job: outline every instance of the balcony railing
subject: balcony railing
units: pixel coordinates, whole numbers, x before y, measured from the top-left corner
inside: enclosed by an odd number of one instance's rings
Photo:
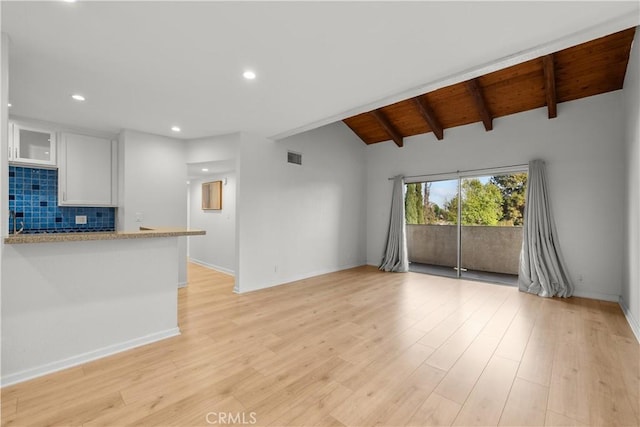
[[[471,270],[518,275],[519,256],[522,244],[522,227],[506,226],[461,226],[461,267]],[[451,267],[455,267],[457,263],[457,225],[407,225],[407,237],[409,261],[419,263]]]

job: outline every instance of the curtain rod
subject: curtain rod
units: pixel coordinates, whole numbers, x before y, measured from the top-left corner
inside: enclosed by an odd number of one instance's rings
[[[461,170],[463,171],[458,170],[453,172],[445,172],[441,173],[425,174],[409,176],[404,176],[405,179],[428,177],[435,176],[450,175],[463,173],[476,172],[480,172],[487,171],[485,172],[496,171],[500,171],[501,169],[522,168],[528,168],[528,164],[515,164],[517,165],[501,166],[502,167],[488,168],[477,169]],[[394,180],[396,177],[391,177],[387,180]]]

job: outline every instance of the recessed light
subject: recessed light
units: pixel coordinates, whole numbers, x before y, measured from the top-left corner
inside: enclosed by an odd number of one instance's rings
[[[202,168],[201,170],[204,172],[208,172],[210,170],[207,168]]]
[[[62,0],[65,2],[70,3],[74,3],[78,0]]]
[[[243,77],[248,80],[252,80],[256,78],[256,74],[254,71],[248,70],[243,73]]]
[[[7,105],[9,108],[13,106],[11,105],[13,104],[9,103]]]
[[[173,132],[180,132],[181,130],[181,128],[177,126],[172,126],[171,129]]]
[[[72,97],[74,100],[82,102],[83,101],[85,101],[85,97],[83,95],[77,94],[73,94]]]

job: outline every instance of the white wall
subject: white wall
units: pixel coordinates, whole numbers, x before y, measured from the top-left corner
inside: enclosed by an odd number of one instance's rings
[[[624,279],[622,288],[621,305],[639,341],[640,341],[640,169],[640,44],[638,31],[634,39],[623,89],[624,99],[625,132],[626,182],[626,234]]]
[[[191,261],[234,275],[236,264],[236,177],[235,171],[223,174],[213,175],[205,179],[190,180],[189,191],[190,228],[206,230],[207,234],[189,240],[189,257]],[[223,180],[222,193],[222,210],[202,210],[202,183]]]
[[[239,268],[236,273],[237,291],[244,292],[280,284],[307,277],[364,264],[366,235],[364,144],[341,122],[275,142],[248,134],[242,136],[238,186]],[[287,164],[287,149],[303,154],[303,166]]]
[[[150,238],[144,239],[4,245],[2,277],[2,386],[24,380],[153,341],[177,334],[177,292],[175,282],[177,274],[177,238]]]
[[[150,226],[171,226],[186,227],[187,223],[186,201],[187,197],[186,183],[187,177],[185,157],[186,150],[184,141],[130,130],[123,130],[119,139],[119,185],[118,230],[127,231],[138,230],[141,225]],[[186,237],[179,238],[178,271],[177,283],[183,286],[186,282]],[[143,222],[136,222],[136,213],[142,213]]]
[[[494,120],[494,130],[486,133],[481,123],[445,130],[444,140],[439,142],[430,134],[407,138],[403,149],[387,142],[367,147],[367,262],[377,266],[382,258],[388,225],[392,184],[387,178],[399,174],[414,175],[452,172],[463,170],[525,164],[531,159],[540,158],[546,161],[551,194],[551,201],[556,220],[561,248],[571,277],[576,285],[576,295],[617,301],[621,291],[624,229],[624,171],[621,166],[624,162],[624,155],[622,131],[621,91],[558,105],[558,118],[548,120],[546,107]]]
[[[215,161],[222,161],[232,159],[237,159],[240,145],[241,133],[237,132],[232,134],[208,137],[204,138],[186,141],[186,163],[197,163]]]

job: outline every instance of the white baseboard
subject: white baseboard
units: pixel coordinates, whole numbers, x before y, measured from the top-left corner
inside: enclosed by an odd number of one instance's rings
[[[575,289],[573,295],[574,297],[578,297],[590,299],[602,300],[612,302],[618,302],[620,297],[619,295],[607,294],[597,292],[578,290],[580,289]]]
[[[2,377],[0,381],[1,386],[4,387],[29,380],[38,377],[49,374],[121,352],[158,341],[175,336],[180,335],[180,329],[177,327],[171,329],[154,333],[127,341],[115,344],[61,360],[49,363],[8,375]]]
[[[192,258],[190,258],[190,262],[192,262],[199,265],[227,274],[234,276],[235,274],[234,270],[229,269],[227,268],[212,264]]]
[[[317,270],[312,272],[295,275],[290,278],[288,278],[286,283],[289,283],[305,279],[322,275],[350,269],[366,265],[362,262],[357,262],[352,264],[341,265],[334,268],[330,268]]]
[[[188,283],[186,282],[179,282],[177,287],[180,288],[186,287]]]
[[[360,267],[367,264],[363,262],[357,262],[357,263],[339,266],[332,268],[317,270],[312,272],[293,275],[275,283],[270,283],[264,284],[258,287],[253,288],[241,291],[239,291],[234,288],[234,292],[241,294],[256,291],[273,287],[283,285],[313,277],[345,270],[353,268]]]
[[[573,296],[582,298],[602,300],[612,302],[618,302],[620,297],[619,295],[600,293],[599,292],[587,291],[579,289],[575,289]],[[379,265],[373,264],[368,262],[367,265],[379,268]]]
[[[638,342],[640,343],[640,324],[636,318],[635,318],[626,304],[622,297],[620,297],[618,302]]]

